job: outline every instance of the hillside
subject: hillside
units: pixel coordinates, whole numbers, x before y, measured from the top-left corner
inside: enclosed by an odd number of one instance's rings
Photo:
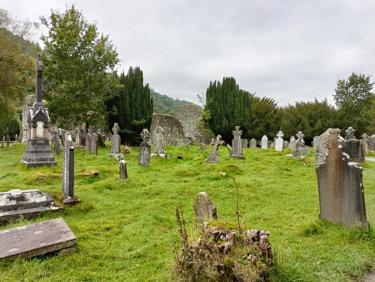
[[[192,103],[184,100],[175,99],[165,95],[160,94],[151,89],[151,97],[153,98],[154,112],[155,113],[168,114],[174,116],[176,116],[180,108],[186,105],[196,105]]]

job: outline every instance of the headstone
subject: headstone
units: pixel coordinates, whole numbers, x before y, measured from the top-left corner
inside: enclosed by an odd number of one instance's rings
[[[10,145],[10,137],[8,133],[6,136],[6,144],[8,148]]]
[[[327,150],[328,152],[325,163],[319,163],[316,170],[318,179],[319,198],[320,206],[320,218],[330,222],[347,226],[354,226],[369,227],[366,216],[364,192],[362,178],[362,171],[364,170],[355,163],[350,162],[348,156],[342,152],[342,148],[339,144],[339,139],[340,129],[330,129],[328,133],[328,139]]]
[[[57,156],[59,155],[61,150],[62,144],[62,143],[59,137],[55,134],[54,134],[52,138],[53,148],[54,155]]]
[[[365,133],[360,137],[362,137],[361,141],[362,145],[363,146],[364,154],[367,155],[369,151],[369,136]]]
[[[289,142],[286,140],[284,140],[283,144],[283,148],[288,148],[289,146]]]
[[[313,140],[312,144],[313,142],[313,147],[315,151],[316,151],[320,143],[320,136],[315,136],[313,139]]]
[[[112,137],[111,138],[111,156],[113,156],[119,154],[120,154],[121,138],[119,134],[118,133],[120,129],[118,125],[118,123],[114,123],[114,125],[112,129],[113,133]]]
[[[359,163],[361,163],[365,161],[365,151],[363,142],[357,139],[351,139],[346,141],[346,146],[345,144],[344,152],[348,154],[351,161]]]
[[[194,207],[196,220],[196,224],[197,226],[201,226],[212,221],[217,219],[217,211],[215,207],[206,192],[201,192],[197,194],[195,201]]]
[[[247,148],[248,146],[248,139],[242,139],[242,148]]]
[[[40,55],[38,55],[36,67],[36,100],[31,109],[30,107],[27,117],[29,131],[30,133],[27,137],[27,142],[22,161],[27,167],[44,166],[53,166],[57,164],[55,159],[52,155],[50,140],[49,126],[50,122],[49,113],[48,109],[43,106],[42,95],[42,80],[43,66]]]
[[[238,158],[242,159],[244,158],[243,153],[242,140],[241,138],[242,134],[242,130],[240,130],[240,126],[235,126],[235,130],[232,131],[233,137],[232,142],[232,146],[230,154],[230,156],[234,158]]]
[[[85,139],[85,148],[89,153],[91,150],[91,138],[92,132],[91,134],[91,130],[90,128],[86,134]]]
[[[375,150],[375,135],[373,135],[369,137],[368,145],[368,149],[370,152],[374,152]]]
[[[257,144],[257,143],[256,139],[252,138],[250,141],[250,148],[256,148]],[[268,143],[268,140],[267,141]]]
[[[119,162],[119,171],[120,179],[125,180],[127,180],[128,179],[127,164],[125,160],[121,159]]]
[[[73,204],[79,201],[75,196],[74,191],[74,147],[72,138],[71,134],[67,131],[64,144],[64,155],[63,168],[62,185],[62,189],[64,197],[64,204]]]
[[[53,199],[47,194],[38,190],[25,190],[15,189],[7,192],[0,192],[0,225],[22,218],[31,218],[37,216],[38,214],[50,211],[55,211],[61,209],[54,205]]]
[[[164,148],[165,144],[165,134],[164,130],[161,126],[157,125],[154,131],[154,139],[156,140],[153,140],[154,148],[154,155],[156,156],[163,157],[163,159],[166,155]]]
[[[218,152],[219,146],[223,144],[222,138],[221,135],[218,135],[216,138],[216,140],[214,142],[213,148],[211,153],[206,160],[206,162],[213,163],[218,163],[219,161]]]
[[[262,138],[261,143],[261,148],[264,149],[268,149],[268,138],[265,134]]]
[[[293,153],[296,149],[296,140],[294,136],[293,135],[290,139],[289,146],[288,146],[291,151],[292,149]]]
[[[284,135],[282,131],[279,131],[276,136],[277,136],[277,139],[275,141],[275,151],[281,152],[282,150],[283,152],[283,147],[284,143],[282,142],[284,142],[283,137]]]
[[[149,166],[150,161],[151,149],[151,145],[149,141],[150,139],[150,134],[148,130],[144,128],[141,134],[142,142],[140,145],[140,149],[139,154],[138,163],[143,166]]]
[[[15,142],[16,142],[20,141],[18,139],[18,135],[16,133],[15,138]]]
[[[76,243],[76,237],[66,223],[62,218],[45,221],[1,231],[0,232],[0,259],[17,258],[30,258],[35,256],[44,255],[48,253],[54,252],[73,247]]]
[[[97,144],[98,140],[97,135],[94,131],[91,135],[90,140],[90,152],[93,154],[97,155],[98,153],[98,142]]]
[[[355,129],[354,131],[353,127],[348,127],[345,131],[346,135],[345,136],[345,140],[347,141],[352,139],[356,139],[355,134]]]
[[[302,150],[303,150],[305,146],[305,142],[303,138],[304,136],[304,134],[300,131],[296,134],[297,140],[295,142],[295,151],[293,153],[293,157],[299,158],[303,156],[303,154]]]

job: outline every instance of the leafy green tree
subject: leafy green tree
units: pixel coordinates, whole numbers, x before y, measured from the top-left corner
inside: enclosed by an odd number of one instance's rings
[[[116,96],[111,99],[107,102],[107,108],[109,112],[108,123],[110,129],[116,121],[120,127],[120,134],[122,137],[122,141],[133,144],[135,143],[139,143],[140,139],[140,134],[144,128],[149,128],[151,122],[153,111],[153,101],[150,95],[150,89],[148,84],[144,85],[142,70],[138,67],[130,67],[130,68],[127,74],[122,73],[119,78],[120,88]]]
[[[20,133],[20,124],[18,120],[15,118],[14,117],[10,118],[0,119],[0,137],[2,137],[8,135],[14,138],[16,134],[19,135]]]
[[[73,5],[64,12],[53,11],[48,18],[41,17],[42,24],[48,28],[48,36],[41,36],[45,47],[43,57],[43,62],[45,66],[44,77],[44,91],[50,111],[51,119],[60,126],[69,128],[76,124],[84,122],[91,125],[100,126],[105,124],[106,111],[105,102],[112,94],[116,85],[116,80],[112,73],[118,61],[118,55],[108,36],[99,33],[96,25],[88,22],[81,13]]]
[[[371,111],[374,106],[374,97],[373,87],[374,83],[370,81],[370,76],[353,73],[346,79],[339,80],[333,96],[337,107],[338,107],[338,119],[340,127],[344,129],[350,126],[356,129],[358,137],[368,129],[371,123]]]
[[[232,131],[236,125],[240,126],[244,133],[243,138],[249,137],[250,121],[250,93],[244,90],[240,89],[236,81],[233,77],[224,77],[222,82],[216,81],[210,83],[206,91],[206,101],[204,115],[204,119],[208,126],[216,135],[220,134],[225,141],[229,142],[232,138]]]

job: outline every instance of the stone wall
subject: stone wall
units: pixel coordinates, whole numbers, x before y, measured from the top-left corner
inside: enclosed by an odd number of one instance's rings
[[[160,114],[155,114],[157,113],[153,114],[150,130],[151,140],[152,144],[155,137],[155,130],[157,126],[158,125],[162,127],[164,131],[165,140],[165,144],[167,145],[171,145],[184,144],[185,138],[185,136],[183,128],[180,121],[176,118],[170,115]]]

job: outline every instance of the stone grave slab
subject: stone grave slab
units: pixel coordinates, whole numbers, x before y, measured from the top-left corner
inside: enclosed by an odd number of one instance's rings
[[[8,230],[0,231],[0,259],[13,258],[17,257],[24,258],[28,258],[66,249],[72,247],[76,244],[76,237],[66,223],[62,218],[55,219],[13,228]]]

